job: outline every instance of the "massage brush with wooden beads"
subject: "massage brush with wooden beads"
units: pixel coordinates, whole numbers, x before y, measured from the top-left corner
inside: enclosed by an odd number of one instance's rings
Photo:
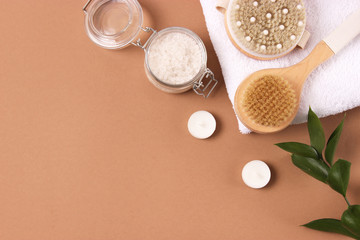
[[[302,0],[218,0],[217,9],[224,13],[225,17],[225,24],[228,35],[231,41],[241,52],[250,57],[261,60],[269,60],[281,57],[289,53],[297,46],[304,47],[310,35],[305,29],[306,21],[306,15],[304,5]]]

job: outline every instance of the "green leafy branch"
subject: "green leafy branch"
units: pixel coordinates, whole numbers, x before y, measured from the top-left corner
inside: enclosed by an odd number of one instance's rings
[[[291,153],[291,158],[294,165],[309,175],[322,182],[328,185],[334,190],[343,196],[348,206],[342,215],[341,220],[327,218],[315,220],[302,226],[316,230],[336,233],[348,236],[355,239],[360,239],[360,205],[351,205],[346,196],[350,175],[350,171],[351,163],[342,159],[338,159],[334,164],[334,157],[337,145],[343,128],[344,120],[338,125],[326,143],[324,131],[321,123],[317,115],[309,107],[308,118],[308,130],[310,138],[310,145],[296,142],[287,142],[275,144],[280,148]]]

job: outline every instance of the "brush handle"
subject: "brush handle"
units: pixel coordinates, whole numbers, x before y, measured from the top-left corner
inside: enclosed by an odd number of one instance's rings
[[[324,39],[323,40],[330,48],[335,54],[337,53],[345,46],[354,38],[360,33],[360,9],[357,9],[357,10],[347,17],[345,21],[339,26],[329,35]]]

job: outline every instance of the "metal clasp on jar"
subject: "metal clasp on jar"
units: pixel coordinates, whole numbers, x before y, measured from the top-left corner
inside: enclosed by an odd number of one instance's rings
[[[207,67],[203,74],[198,81],[195,82],[193,86],[193,89],[196,94],[201,95],[205,98],[207,98],[211,93],[214,89],[218,83],[218,82],[215,78],[213,72],[208,68]],[[202,80],[207,80],[207,83],[203,83],[205,82]]]
[[[88,0],[86,4],[84,5],[83,10],[85,14],[87,14],[87,10],[86,10],[88,6],[92,0]]]
[[[141,29],[141,30],[148,33],[152,32],[150,36],[145,43],[146,44],[142,44],[141,41],[140,37],[136,42],[132,42],[131,44],[133,44],[133,45],[141,48],[145,51],[147,46],[154,36],[156,35],[157,31],[152,28],[148,27],[143,28],[142,26]]]

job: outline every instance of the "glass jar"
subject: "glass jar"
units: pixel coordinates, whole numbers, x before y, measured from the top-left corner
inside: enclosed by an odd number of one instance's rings
[[[89,0],[86,4],[83,9],[85,13],[85,29],[87,34],[92,41],[101,47],[108,49],[120,49],[132,45],[137,46],[143,49],[145,53],[145,63],[144,61],[145,72],[150,82],[156,87],[164,92],[173,93],[181,93],[193,89],[196,94],[208,97],[218,83],[210,69],[207,68],[207,56],[206,49],[202,40],[193,32],[188,29],[179,27],[172,27],[166,28],[160,31],[157,31],[149,27],[142,27],[143,19],[143,14],[140,4],[135,0]],[[184,68],[184,72],[191,72],[191,74],[182,77],[180,82],[176,82],[170,77],[158,77],[154,71],[156,64],[153,64],[151,56],[156,54],[157,48],[153,46],[159,45],[159,41],[174,34],[179,36],[186,37],[193,45],[189,47],[196,50],[198,63],[196,62],[197,69],[188,69],[194,64],[189,64],[192,56],[184,56],[185,63],[180,62]],[[143,45],[140,39],[134,41],[138,36],[141,31],[151,34],[147,41]],[[173,44],[168,42],[169,48],[177,47],[176,42]],[[160,48],[160,52],[169,52],[168,50],[162,51],[160,43]],[[185,48],[184,55],[189,51]],[[172,57],[171,53],[169,56],[159,56],[162,57]],[[175,78],[177,73],[174,72]],[[172,69],[171,66],[167,69]]]

